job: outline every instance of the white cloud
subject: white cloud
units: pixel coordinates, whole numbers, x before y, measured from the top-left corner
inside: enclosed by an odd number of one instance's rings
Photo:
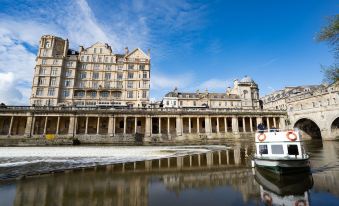
[[[189,87],[193,80],[193,76],[192,74],[170,75],[166,74],[162,74],[156,73],[157,74],[152,74],[151,79],[151,88],[154,90],[162,90],[166,89],[168,90],[172,90],[176,87],[180,89],[180,88],[184,88]]]
[[[21,104],[23,100],[23,96],[19,90],[16,86],[15,82],[15,78],[13,73],[9,72],[10,73],[0,73],[0,102],[13,105],[14,104]]]
[[[204,90],[207,88],[209,92],[210,90],[211,92],[215,91],[218,92],[222,91],[226,91],[226,89],[229,85],[230,87],[230,81],[228,80],[213,79],[209,79],[201,83],[200,85],[196,86],[197,89]]]

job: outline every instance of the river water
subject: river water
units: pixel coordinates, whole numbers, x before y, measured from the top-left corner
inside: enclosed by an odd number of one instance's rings
[[[123,205],[216,205],[339,205],[339,142],[324,142],[312,140],[305,142],[306,149],[311,157],[311,174],[303,174],[280,177],[264,171],[250,168],[250,161],[254,143],[242,141],[229,143],[230,147],[209,145],[193,146],[176,146],[120,147],[114,146],[90,147],[4,147],[0,149],[0,206],[14,205]]]

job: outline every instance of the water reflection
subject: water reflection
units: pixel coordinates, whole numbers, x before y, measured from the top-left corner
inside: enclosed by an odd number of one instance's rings
[[[339,180],[337,152],[339,147],[339,143],[331,142],[331,144],[324,143],[320,145],[308,144],[307,148],[311,155],[312,176],[307,174],[280,177],[264,171],[256,170],[254,176],[250,164],[250,156],[253,152],[251,146],[234,145],[233,149],[215,151],[206,153],[144,161],[140,161],[82,169],[73,170],[62,173],[49,174],[15,181],[0,182],[0,205],[116,205],[120,206],[127,205],[247,205],[293,205],[306,203],[306,205],[320,205],[326,201],[326,205],[337,205],[339,196],[337,191]]]
[[[307,173],[302,173],[291,175],[287,175],[281,176],[265,170],[264,169],[254,168],[255,178],[260,187],[260,196],[263,202],[267,205],[293,205],[300,206],[305,205],[310,205],[309,196],[309,191],[313,185],[313,179],[311,174]]]

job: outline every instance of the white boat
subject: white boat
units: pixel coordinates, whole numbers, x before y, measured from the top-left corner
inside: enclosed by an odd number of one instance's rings
[[[306,154],[302,140],[301,134],[297,131],[292,130],[284,131],[277,130],[269,131],[258,131],[255,135],[255,140],[256,152],[252,162],[252,166],[259,167],[281,174],[301,172],[307,172],[310,170],[309,155]]]

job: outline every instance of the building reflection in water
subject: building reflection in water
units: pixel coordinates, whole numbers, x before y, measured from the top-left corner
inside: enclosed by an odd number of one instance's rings
[[[253,178],[252,172],[248,167],[245,155],[249,152],[236,147],[236,149],[211,152],[202,154],[196,154],[179,157],[173,157],[154,160],[141,161],[104,166],[87,169],[79,169],[63,173],[29,178],[16,182],[16,192],[14,205],[119,205],[148,205],[151,194],[149,190],[151,184],[155,181],[163,184],[167,191],[179,194],[183,191],[193,189],[206,188],[210,188],[222,186],[230,186],[236,191],[241,193],[244,202],[252,198],[256,197],[259,192],[258,187]]]
[[[333,142],[329,144],[323,143],[320,147],[309,145],[307,149],[311,154],[312,176],[306,174],[282,178],[260,171],[256,171],[254,176],[250,164],[249,157],[253,152],[251,147],[245,147],[235,144],[232,149],[191,155],[125,163],[76,170],[25,179],[6,184],[16,188],[15,192],[14,205],[120,205],[189,205],[192,201],[196,205],[202,205],[206,204],[217,205],[237,204],[242,205],[246,204],[255,205],[265,204],[288,205],[304,204],[309,205],[323,198],[319,196],[321,192],[333,195],[338,195],[337,189],[338,184],[337,159],[334,159],[333,155],[338,158],[337,152],[339,144]],[[331,196],[335,202],[336,196]]]
[[[313,185],[313,179],[311,173],[302,173],[290,175],[285,175],[281,176],[265,170],[257,168],[253,169],[257,183],[260,185],[260,195],[262,202],[266,205],[290,205],[303,206],[310,205],[309,195],[309,191]]]

